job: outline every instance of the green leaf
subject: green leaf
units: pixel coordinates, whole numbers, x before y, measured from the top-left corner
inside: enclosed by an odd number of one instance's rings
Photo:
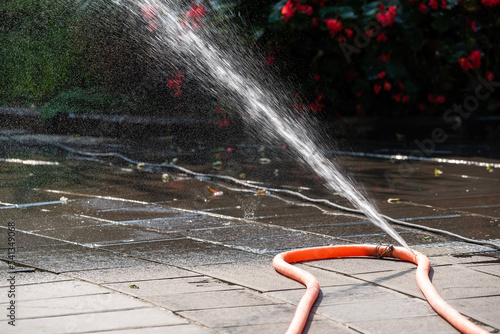
[[[451,25],[451,21],[450,16],[446,15],[442,15],[442,16],[437,17],[431,25],[433,29],[440,32],[444,32],[448,30],[449,29]]]
[[[324,18],[330,15],[328,14],[338,15],[343,19],[356,19],[358,16],[355,12],[352,6],[328,6],[323,8],[319,11],[319,15],[323,18]]]
[[[370,17],[374,15],[378,12],[381,1],[376,1],[374,2],[370,2],[362,6],[363,16],[368,17]]]
[[[414,51],[418,51],[423,47],[423,43],[424,39],[422,32],[417,28],[413,26],[408,26],[404,31],[405,38],[407,42],[409,47]]]
[[[405,77],[409,76],[407,70],[402,62],[392,59],[386,63],[386,70],[390,78],[399,78]]]

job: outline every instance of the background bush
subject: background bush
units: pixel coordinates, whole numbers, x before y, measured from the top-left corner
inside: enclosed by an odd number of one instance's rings
[[[340,1],[326,0],[282,0],[275,3],[269,22],[278,44],[276,62],[285,72],[299,77],[310,101],[319,95],[328,117],[347,115],[368,115],[385,116],[406,115],[440,115],[455,104],[462,104],[466,97],[475,94],[478,75],[492,82],[499,81],[500,41],[500,2],[495,0],[395,0],[383,1],[349,0]],[[475,114],[490,115],[499,113],[498,87],[487,99],[480,101],[480,105],[474,110]]]

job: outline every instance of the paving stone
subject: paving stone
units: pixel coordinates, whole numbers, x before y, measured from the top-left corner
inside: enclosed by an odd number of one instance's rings
[[[74,296],[79,296],[95,294],[109,293],[109,290],[104,289],[95,285],[79,281],[72,280],[68,281],[61,281],[31,284],[19,286],[19,292],[16,296],[16,300],[20,302],[35,300],[45,300],[54,298],[58,298]],[[2,287],[0,289],[2,296],[7,294],[8,287]],[[17,275],[16,280],[17,282]]]
[[[132,295],[140,297],[169,295],[176,294],[202,292],[223,291],[227,290],[242,289],[242,287],[225,283],[213,278],[204,276],[198,276],[194,277],[190,277],[142,281],[132,281],[124,283],[116,283],[104,284],[104,286]],[[131,288],[130,285],[135,285],[139,288]]]
[[[431,316],[435,315],[434,310],[424,301],[414,298],[398,298],[390,300],[374,300],[358,302],[352,302],[340,304],[319,305],[316,312],[322,315],[326,316],[344,323],[351,323],[360,321],[381,320],[385,319],[408,318],[423,316]]]
[[[339,212],[335,211],[324,213],[313,212],[294,214],[284,213],[278,216],[274,215],[268,216],[256,217],[257,221],[290,228],[319,228],[325,226],[335,225],[342,226],[371,225],[364,216]]]
[[[173,233],[165,234],[146,231],[136,228],[126,226],[114,225],[101,225],[99,226],[89,226],[66,228],[61,228],[39,231],[38,234],[51,237],[62,239],[66,241],[93,246],[111,244],[117,244],[141,241],[176,239],[182,236]]]
[[[292,249],[310,247],[327,246],[329,245],[340,244],[340,242],[331,238],[309,234],[303,233],[294,233],[288,234],[265,237],[259,237],[248,239],[229,241],[223,243],[240,247],[246,247],[257,252],[263,252],[267,254],[272,254],[274,255],[283,251]]]
[[[16,284],[17,286],[28,285],[33,285],[43,283],[56,282],[69,281],[73,280],[65,276],[55,274],[48,272],[43,272],[35,271],[33,272],[21,272],[15,273]],[[9,285],[6,278],[12,275],[7,272],[0,272],[0,287],[5,287]]]
[[[384,300],[389,301],[406,298],[406,296],[391,290],[368,283],[361,282],[355,285],[323,286],[320,285],[320,292],[316,301],[314,308],[330,305],[353,303],[359,303],[365,301],[369,302],[373,300],[383,301]],[[305,289],[296,289],[292,290],[287,290],[268,292],[267,294],[293,304],[297,304],[305,293]]]
[[[230,290],[228,291],[214,291],[187,293],[175,293],[171,290],[170,294],[163,293],[147,296],[146,299],[153,302],[157,305],[164,307],[175,312],[180,311],[202,310],[209,309],[216,309],[232,307],[236,307],[280,304],[280,302],[272,298],[266,297],[261,294],[247,290]]]
[[[449,256],[451,255],[434,256],[428,257],[431,263],[431,266],[436,265],[465,264],[463,265],[474,266],[485,264],[498,260],[500,265],[500,259],[489,256],[485,256],[480,254],[476,255],[463,255]]]
[[[277,227],[256,225],[251,223],[241,223],[237,225],[233,224],[229,221],[228,221],[225,226],[214,228],[197,229],[184,232],[188,236],[209,240],[224,242],[239,240],[248,240],[253,239],[257,236],[262,238],[285,235],[291,234],[292,232]]]
[[[181,239],[177,240],[141,243],[113,246],[104,246],[103,248],[137,257],[148,259],[185,268],[205,264],[227,263],[256,260],[269,259],[269,256],[252,253],[237,249],[226,247],[216,244],[189,239]]]
[[[303,333],[314,334],[329,334],[333,333],[346,334],[353,334],[358,332],[348,328],[347,326],[325,318],[319,315],[315,315],[310,317],[304,329]],[[275,323],[271,324],[255,325],[229,327],[222,327],[216,328],[219,333],[226,334],[251,334],[255,333],[264,334],[268,334],[285,333],[289,325],[288,323]]]
[[[17,230],[15,234],[15,247],[17,252],[25,252],[21,249],[24,249],[30,247],[38,247],[60,245],[64,244],[64,241],[46,237],[23,232],[24,231]],[[6,251],[9,247],[8,242],[8,235],[6,229],[0,228],[0,250],[4,250],[0,254],[0,258],[7,258],[7,254]]]
[[[69,203],[40,207],[34,207],[22,209],[9,210],[8,214],[6,215],[7,221],[3,221],[0,223],[5,227],[8,221],[14,222],[18,231],[35,231],[74,227],[97,226],[105,224],[109,224],[109,222],[104,222],[95,217],[85,216],[81,216],[81,210],[76,211],[72,210]],[[84,212],[85,215],[93,214],[93,212]]]
[[[448,301],[454,299],[495,295],[500,294],[500,277],[489,275],[461,266],[441,266],[433,268],[431,275],[433,284],[442,298]],[[410,271],[391,272],[387,273],[382,272],[363,274],[358,274],[353,276],[384,286],[421,298],[423,296],[417,287],[414,270]]]
[[[17,322],[15,327],[9,326],[6,320],[0,320],[0,327],[3,333],[29,333],[33,332],[47,334],[78,333],[87,333],[107,331],[117,331],[142,328],[142,333],[147,333],[148,329],[163,326],[175,326],[187,324],[186,320],[174,315],[170,312],[157,309],[151,307],[138,309],[73,315],[52,317],[36,319],[28,319]],[[166,332],[170,331],[167,328]]]
[[[363,333],[378,334],[398,333],[413,334],[429,333],[446,334],[461,333],[457,330],[441,317],[436,315],[436,316],[415,317],[407,318],[399,318],[378,320],[350,322],[349,325],[355,329]]]
[[[164,233],[177,233],[187,235],[196,235],[196,231],[201,230],[201,231],[222,229],[223,232],[227,227],[241,225],[237,220],[233,220],[213,217],[199,214],[199,213],[194,212],[191,214],[186,213],[186,215],[174,217],[139,220],[125,221],[120,222],[121,224],[125,224],[129,226],[135,226],[147,229],[151,231],[156,231]]]
[[[320,260],[305,262],[309,264],[309,265],[331,271],[350,275],[355,274],[377,272],[386,272],[404,270],[411,270],[416,268],[415,264],[397,259],[385,258],[379,259],[372,257],[363,258],[357,257],[353,257],[351,258],[340,258]]]
[[[289,289],[303,288],[304,285],[275,271],[271,260],[265,261],[241,262],[228,264],[210,265],[193,267],[194,270],[219,279],[256,290],[265,292],[266,291]],[[298,264],[297,266],[313,274],[318,280],[321,286],[326,286],[350,284],[358,283],[359,281],[353,278],[304,265]]]
[[[269,305],[227,308],[211,309],[206,310],[188,311],[179,312],[179,314],[189,319],[191,319],[211,328],[242,326],[269,324],[273,326],[282,323],[289,324],[295,312],[295,307],[285,304],[276,304],[274,305]]]
[[[470,266],[469,268],[480,272],[489,274],[494,275],[500,277],[500,264],[494,263],[496,264],[490,264],[478,265]]]
[[[106,283],[112,283],[127,282],[131,281],[138,282],[146,280],[163,279],[187,277],[200,276],[200,274],[190,271],[164,264],[158,264],[144,261],[133,267],[115,268],[66,272],[65,275],[90,281],[101,284]]]
[[[28,265],[58,273],[69,271],[94,269],[115,268],[140,266],[143,261],[137,260],[132,258],[109,253],[102,250],[75,245],[56,245],[43,247],[43,251],[39,248],[34,247],[32,248],[19,249],[16,256],[17,261]]]
[[[132,298],[117,294],[112,294],[101,288],[104,293],[89,295],[82,295],[73,297],[67,296],[25,301],[16,299],[16,320],[23,322],[27,319],[38,319],[50,317],[55,317],[82,314],[109,312],[120,310],[150,308],[150,305]],[[9,304],[3,302],[0,306],[5,309]]]
[[[118,332],[121,334],[163,334],[167,333],[178,334],[209,334],[213,332],[198,326],[190,324],[184,324],[182,325],[177,325],[157,327],[141,328],[121,330]],[[117,331],[106,331],[104,332],[99,332],[99,334],[117,334]]]
[[[498,306],[500,302],[500,296],[496,295],[497,296],[488,296],[477,298],[454,299],[449,301],[449,304],[455,308],[460,312],[468,316],[478,320],[492,327],[498,331],[500,331],[500,309]]]

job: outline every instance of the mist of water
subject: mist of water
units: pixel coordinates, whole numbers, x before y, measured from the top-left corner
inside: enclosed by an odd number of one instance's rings
[[[179,62],[190,67],[190,71],[209,83],[208,87],[216,94],[229,96],[241,111],[243,117],[253,129],[258,129],[259,134],[264,134],[269,139],[279,139],[287,143],[301,161],[308,166],[323,179],[327,188],[338,193],[350,201],[354,206],[362,211],[373,223],[381,228],[407,249],[409,248],[401,236],[387,223],[360,190],[356,188],[348,177],[339,172],[339,168],[325,156],[323,148],[318,145],[321,141],[311,129],[314,125],[314,121],[305,117],[298,117],[291,109],[293,100],[291,87],[275,79],[263,65],[263,60],[259,58],[250,50],[244,48],[238,42],[237,29],[228,25],[224,26],[224,31],[207,26],[194,28],[179,18],[187,11],[177,7],[177,1],[142,1],[134,2],[116,0],[115,2],[129,9],[136,15],[141,16],[140,9],[151,5],[157,12],[155,24],[158,25],[151,34],[150,48],[158,62]]]

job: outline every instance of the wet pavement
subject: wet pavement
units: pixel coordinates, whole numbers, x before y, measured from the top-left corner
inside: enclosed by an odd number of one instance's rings
[[[122,139],[42,135],[31,135],[21,131],[3,130],[0,139],[0,306],[5,311],[0,320],[0,333],[285,333],[304,290],[302,285],[275,272],[271,260],[279,252],[296,248],[359,243],[395,244],[389,236],[362,216],[274,193],[264,193],[207,178],[194,178],[167,167],[149,166],[177,159],[179,165],[198,172],[231,176],[276,188],[293,190],[314,198],[324,198],[341,205],[350,206],[341,196],[327,192],[313,174],[299,166],[282,147],[264,147],[258,144],[181,148],[167,140],[155,149]],[[467,161],[484,162],[490,165],[441,163],[434,161],[420,161],[410,173],[401,171],[402,162],[391,158],[386,159],[352,156],[332,156],[361,184],[383,214],[412,223],[446,230],[470,238],[487,241],[500,246],[500,169],[494,167],[500,160],[482,157],[467,157]],[[322,290],[307,326],[307,333],[456,333],[454,329],[431,309],[415,283],[415,265],[397,260],[353,258],[313,261],[297,265],[317,276]],[[500,252],[489,247],[457,241],[445,236],[402,226],[394,226],[412,248],[429,256],[433,267],[432,280],[442,297],[463,314],[490,332],[500,332]],[[66,151],[54,143],[89,152],[118,152],[146,164],[135,165],[116,156],[92,156]],[[14,300],[15,327],[9,324],[8,310]],[[17,266],[14,271],[8,266],[13,247]],[[15,227],[15,245],[9,238],[9,227]],[[211,189],[224,193],[216,197]],[[13,288],[16,295],[8,297]]]

